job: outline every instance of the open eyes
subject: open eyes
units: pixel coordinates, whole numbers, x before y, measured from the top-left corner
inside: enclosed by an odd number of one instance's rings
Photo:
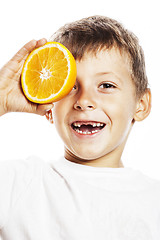
[[[116,86],[110,83],[101,83],[98,87],[98,89],[105,91],[114,90],[112,89],[116,88]],[[73,91],[78,89],[79,88],[77,84],[75,84],[72,90],[73,90]]]
[[[116,88],[113,84],[107,83],[103,83],[99,85],[100,90],[101,89],[105,89]]]
[[[74,85],[72,89],[72,90],[76,90],[77,89],[77,85]]]

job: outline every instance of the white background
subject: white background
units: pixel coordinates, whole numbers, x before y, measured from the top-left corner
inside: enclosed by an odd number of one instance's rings
[[[160,124],[160,103],[159,99],[160,91],[160,68],[159,64],[160,46],[160,30],[159,28],[160,22],[158,1],[152,0],[136,0],[132,1],[124,0],[111,1],[103,0],[93,1],[81,0],[77,1],[73,0],[63,0],[59,1],[49,0],[42,1],[26,0],[28,1],[16,0],[14,1],[6,0],[1,2],[0,7],[0,68],[4,64],[27,42],[32,39],[38,39],[44,37],[48,39],[57,29],[66,23],[92,15],[105,15],[116,19],[123,23],[126,27],[137,35],[144,50],[146,59],[147,72],[153,97],[152,102],[152,111],[149,117],[144,121],[140,123],[136,123],[130,136],[123,155],[123,162],[126,167],[131,167],[140,170],[150,176],[155,178],[160,179]],[[63,154],[63,144],[58,136],[54,127],[43,117],[32,114],[22,113],[10,113],[1,117],[0,122],[0,160],[23,158],[33,155],[39,156],[45,160],[50,159],[55,159]]]

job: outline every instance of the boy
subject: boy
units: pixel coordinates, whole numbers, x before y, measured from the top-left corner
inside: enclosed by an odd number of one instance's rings
[[[129,134],[135,121],[141,121],[149,115],[151,106],[151,94],[148,86],[143,53],[136,37],[115,20],[100,16],[94,16],[66,25],[60,29],[51,37],[50,41],[58,41],[65,45],[75,57],[77,65],[77,81],[71,92],[63,99],[53,104],[39,105],[28,102],[22,93],[20,87],[20,77],[23,64],[27,54],[36,47],[43,45],[47,40],[43,39],[37,41],[33,40],[27,44],[0,70],[0,111],[1,115],[11,111],[23,111],[46,115],[47,119],[54,123],[64,143],[66,153],[58,161],[47,164],[38,159],[32,158],[22,161],[10,161],[0,162],[0,238],[4,240],[26,240],[30,239],[39,240],[43,239],[84,240],[92,239],[99,240],[140,240],[156,240],[160,239],[160,185],[158,181],[151,179],[140,172],[124,167],[120,159]],[[53,106],[53,119],[51,109]]]

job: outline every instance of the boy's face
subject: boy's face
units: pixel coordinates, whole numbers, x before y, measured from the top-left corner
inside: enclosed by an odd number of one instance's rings
[[[79,162],[93,166],[108,167],[118,167],[122,152],[129,133],[133,124],[133,122],[136,106],[135,88],[131,78],[129,62],[126,54],[121,55],[118,49],[113,48],[110,50],[102,50],[95,56],[91,54],[86,54],[81,61],[77,61],[77,79],[76,84],[72,91],[64,98],[55,104],[53,111],[54,122],[59,133],[65,145],[65,152],[66,158],[72,161]]]

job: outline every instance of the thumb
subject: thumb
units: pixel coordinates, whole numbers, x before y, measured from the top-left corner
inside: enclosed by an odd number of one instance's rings
[[[54,106],[54,104],[52,103],[48,104],[36,104],[35,109],[34,107],[33,113],[43,116],[47,113],[47,111],[51,110]]]

